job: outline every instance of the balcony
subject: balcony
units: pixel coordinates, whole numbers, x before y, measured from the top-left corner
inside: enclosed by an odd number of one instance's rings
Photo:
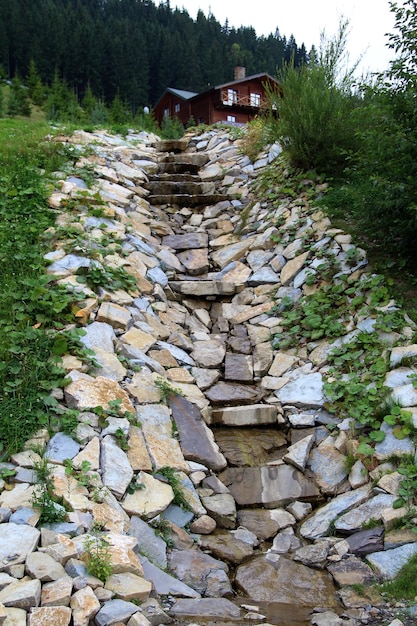
[[[237,107],[254,111],[267,107],[267,103],[265,99],[261,98],[260,94],[248,94],[242,95],[235,91],[227,90],[222,90],[219,94],[219,98],[217,102],[217,107],[220,108]]]

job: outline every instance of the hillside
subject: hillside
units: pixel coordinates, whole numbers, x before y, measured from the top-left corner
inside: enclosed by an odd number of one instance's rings
[[[260,623],[288,623],[324,623],[343,611],[350,625],[386,623],[397,613],[376,590],[376,583],[390,580],[417,548],[411,524],[415,492],[402,484],[403,476],[411,477],[416,394],[413,383],[416,372],[415,326],[391,300],[381,278],[368,273],[365,253],[313,206],[322,186],[305,178],[296,194],[277,187],[260,193],[271,164],[279,169],[279,146],[271,146],[253,162],[240,151],[241,141],[225,129],[187,135],[181,142],[167,143],[148,133],[131,133],[125,138],[101,131],[56,137],[52,144],[65,147],[76,157],[74,171],[57,173],[48,197],[57,222],[47,229],[49,290],[72,299],[71,318],[55,331],[54,350],[61,358],[68,380],[53,388],[49,405],[57,415],[2,465],[0,552],[5,586],[0,593],[6,615],[37,624],[111,624],[202,623],[223,620],[233,624]],[[31,332],[41,334],[43,323],[33,319]],[[412,624],[412,607],[402,623]],[[395,504],[403,488],[402,509]]]

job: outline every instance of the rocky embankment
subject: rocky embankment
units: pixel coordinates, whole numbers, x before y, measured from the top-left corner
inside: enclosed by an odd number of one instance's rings
[[[325,383],[335,376],[328,362],[332,350],[354,340],[361,333],[383,335],[390,366],[385,382],[400,405],[417,415],[417,393],[410,380],[417,348],[411,341],[415,330],[410,321],[394,332],[376,327],[378,312],[396,312],[394,302],[379,303],[360,315],[353,299],[372,302],[364,253],[308,203],[315,183],[306,180],[300,194],[273,201],[273,190],[256,199],[252,184],[279,152],[276,145],[252,164],[226,130],[215,130],[170,144],[144,132],[124,138],[96,132],[57,138],[80,149],[77,177],[58,173],[50,204],[57,212],[56,229],[49,234],[55,246],[47,256],[50,276],[74,295],[74,309],[83,345],[90,350],[90,364],[78,351],[62,356],[70,383],[53,394],[60,405],[72,410],[57,433],[40,432],[2,468],[0,500],[0,623],[10,626],[113,625],[143,626],[170,623],[192,623],[357,625],[391,622],[382,598],[370,590],[371,584],[392,578],[408,558],[417,552],[416,534],[392,530],[393,521],[405,511],[392,508],[402,478],[390,461],[394,455],[416,454],[411,439],[394,437],[394,427],[384,423],[385,439],[377,443],[372,467],[358,451],[350,418],[328,412]],[[278,340],[285,335],[284,311],[324,285],[323,258],[338,268],[331,279],[353,288],[351,312],[340,315],[338,337],[307,340],[291,346]],[[96,566],[97,577],[87,573],[86,562]],[[60,510],[62,522],[47,522]],[[84,173],[95,171],[92,183]]]

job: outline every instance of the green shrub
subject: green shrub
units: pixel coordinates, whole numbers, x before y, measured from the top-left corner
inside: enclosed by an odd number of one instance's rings
[[[297,68],[293,61],[284,66],[278,78],[282,91],[269,92],[270,109],[277,114],[270,117],[268,124],[271,140],[278,140],[288,155],[293,166],[305,169],[313,169],[333,175],[340,172],[344,166],[347,153],[355,149],[356,141],[351,113],[360,104],[360,100],[354,93],[353,73],[356,68],[344,69],[348,22],[341,21],[338,34],[333,40],[326,40],[323,34],[319,53],[311,58],[309,62]]]

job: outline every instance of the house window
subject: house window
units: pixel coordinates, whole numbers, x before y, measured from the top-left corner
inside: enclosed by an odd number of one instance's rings
[[[231,105],[236,104],[237,104],[238,98],[238,91],[233,89],[228,89],[226,94],[222,97],[226,98],[223,100],[223,104],[231,106]]]
[[[250,102],[251,106],[258,107],[260,107],[261,103],[261,95],[258,93],[251,93],[250,96]]]
[[[236,121],[236,117],[232,115],[227,115],[227,122],[230,122],[235,123]]]
[[[179,113],[180,111],[180,103],[175,103],[175,105],[174,109],[175,113]]]
[[[163,111],[163,116],[165,117],[169,117],[169,108],[165,108]]]

